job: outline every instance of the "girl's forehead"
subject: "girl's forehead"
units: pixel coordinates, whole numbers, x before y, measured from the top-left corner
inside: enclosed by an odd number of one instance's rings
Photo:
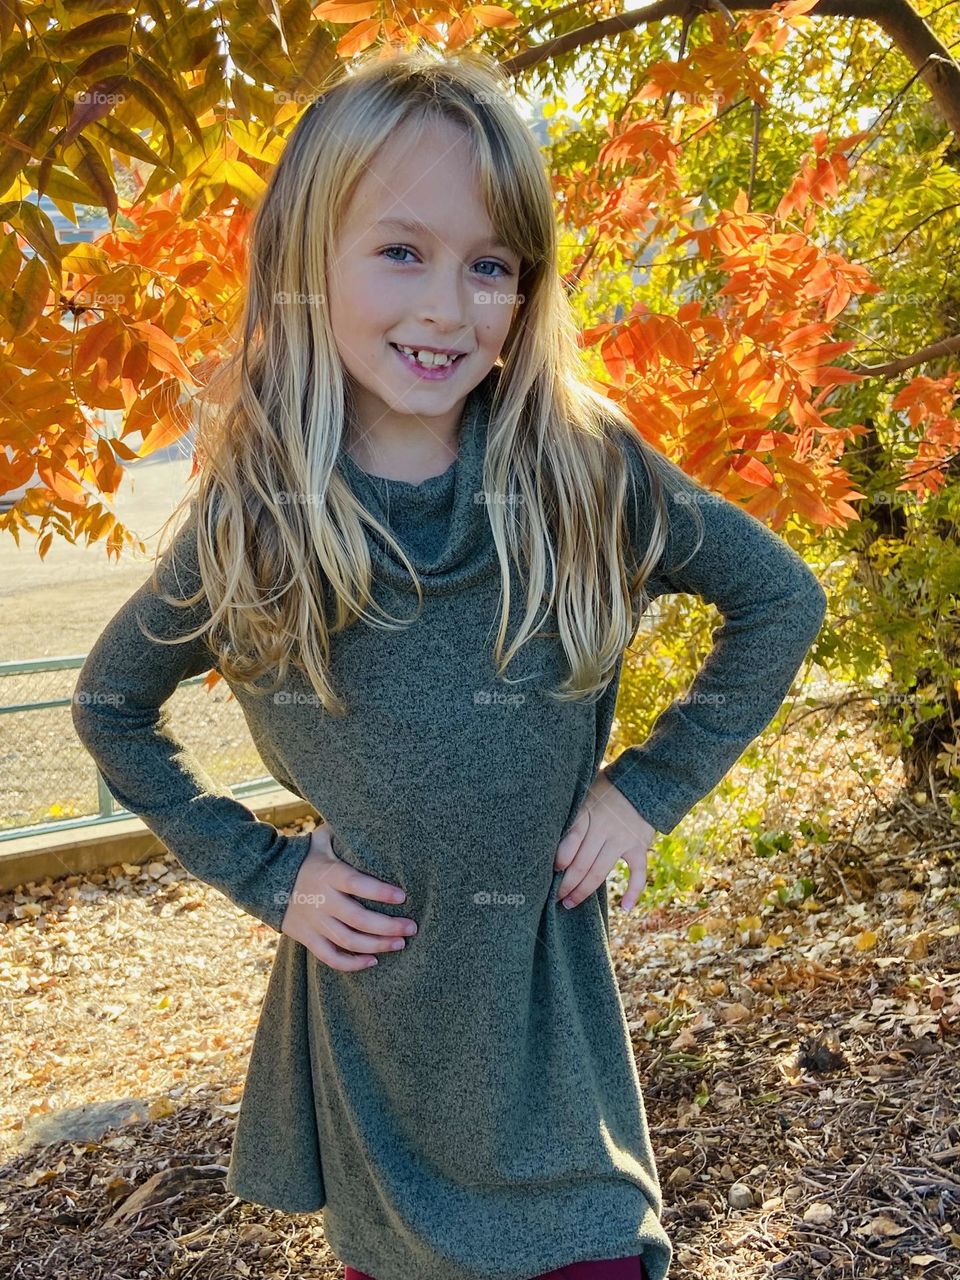
[[[376,161],[367,166],[357,181],[345,206],[349,211],[352,225],[393,222],[392,229],[410,234],[429,235],[437,230],[439,221],[448,224],[452,218],[460,225],[493,231],[482,195],[482,187],[469,155],[446,153],[435,154],[418,149],[401,158],[393,156],[383,162]]]
[[[358,186],[365,190],[384,187],[390,190],[401,188],[411,191],[425,185],[446,191],[454,200],[464,193],[451,185],[453,181],[461,183],[466,179],[472,184],[478,179],[476,154],[469,135],[462,129],[449,128],[435,133],[419,136],[398,134],[388,145],[381,145],[366,164]]]
[[[496,224],[485,198],[488,181],[480,169],[482,153],[474,146],[467,127],[449,119],[433,120],[408,119],[375,151],[353,183],[348,197],[339,204],[338,233],[354,242],[373,234],[415,236],[426,242],[451,242],[451,236],[472,250],[514,252],[505,228]],[[493,175],[494,188],[509,181],[502,175]]]

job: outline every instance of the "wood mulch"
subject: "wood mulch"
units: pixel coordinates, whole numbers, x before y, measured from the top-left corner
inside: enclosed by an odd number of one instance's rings
[[[676,1249],[670,1280],[836,1280],[865,1277],[959,1280],[960,1270],[960,825],[945,801],[906,794],[895,761],[872,744],[868,713],[855,705],[808,718],[783,740],[790,772],[767,811],[767,837],[732,824],[729,848],[703,847],[703,867],[688,893],[659,895],[653,857],[648,894],[627,918],[618,911],[622,882],[611,876],[611,945],[633,1042],[664,1198],[663,1223]],[[343,1270],[324,1239],[321,1215],[290,1215],[236,1200],[222,1186],[246,1063],[277,936],[168,860],[46,883],[0,896],[0,962],[7,1004],[0,1040],[4,1071],[0,1086],[0,1254],[9,1280],[70,1276],[71,1280],[222,1280],[227,1276],[339,1280]]]

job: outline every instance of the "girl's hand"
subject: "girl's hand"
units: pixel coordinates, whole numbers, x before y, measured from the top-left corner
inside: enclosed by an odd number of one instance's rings
[[[576,906],[596,890],[606,879],[618,860],[623,859],[630,867],[629,886],[622,899],[621,906],[626,911],[631,910],[646,885],[647,855],[656,831],[601,771],[595,777],[574,822],[558,846],[555,861],[555,869],[567,869],[558,889],[558,898],[566,908]]]
[[[306,946],[317,959],[335,970],[354,971],[376,964],[367,953],[401,949],[405,945],[401,936],[416,933],[416,924],[407,918],[379,913],[360,904],[353,895],[385,902],[399,903],[406,897],[401,889],[357,870],[336,856],[332,848],[330,823],[323,823],[312,832],[310,849],[300,868],[290,900],[281,922],[281,932]]]

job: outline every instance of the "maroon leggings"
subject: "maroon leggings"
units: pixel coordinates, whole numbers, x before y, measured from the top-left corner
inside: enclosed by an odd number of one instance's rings
[[[641,1257],[635,1256],[630,1258],[611,1260],[585,1261],[575,1262],[543,1274],[532,1280],[649,1280]],[[373,1280],[373,1278],[347,1265],[344,1280]]]

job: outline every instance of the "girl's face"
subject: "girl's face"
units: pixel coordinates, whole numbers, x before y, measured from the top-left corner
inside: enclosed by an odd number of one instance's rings
[[[350,379],[360,432],[383,436],[395,432],[432,430],[444,444],[455,435],[467,395],[487,375],[502,351],[518,301],[519,256],[498,242],[472,172],[468,139],[460,128],[446,122],[430,125],[416,143],[406,127],[384,144],[357,184],[335,241],[327,279],[329,313],[340,358]],[[422,377],[392,344],[443,349],[464,354],[444,377]],[[422,224],[417,228],[399,226],[390,219]]]

